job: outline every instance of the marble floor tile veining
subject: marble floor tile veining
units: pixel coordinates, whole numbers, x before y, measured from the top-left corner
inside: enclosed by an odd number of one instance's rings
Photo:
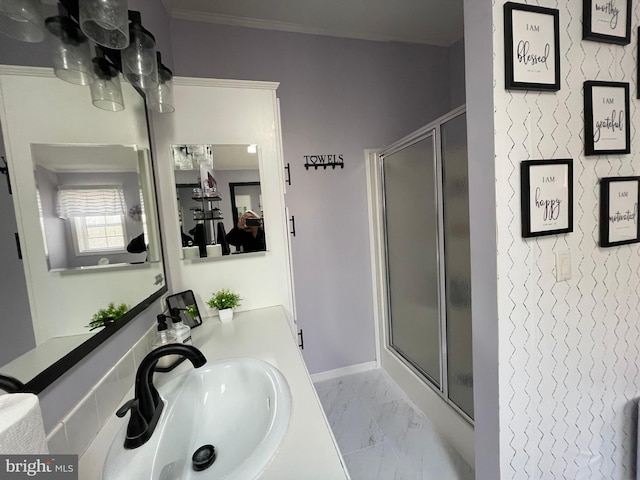
[[[414,407],[404,394],[382,370],[377,369],[320,382],[315,384],[319,397],[353,480],[474,480],[473,470],[462,458],[437,432],[428,418]]]

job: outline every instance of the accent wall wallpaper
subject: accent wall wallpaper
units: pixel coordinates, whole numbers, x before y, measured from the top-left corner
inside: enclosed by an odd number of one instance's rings
[[[640,243],[604,249],[598,246],[599,178],[640,175],[639,101],[637,96],[637,27],[640,23],[640,1],[634,1],[631,24],[631,43],[625,46],[582,40],[582,0],[544,0],[520,2],[559,10],[561,73],[561,90],[554,92],[504,90],[503,0],[494,1],[494,65],[497,239],[500,383],[501,471],[503,479],[635,479],[637,400],[640,395]],[[573,159],[573,233],[522,239],[520,212],[520,161],[540,159]],[[583,83],[589,79],[630,83],[631,154],[585,156],[584,139]],[[555,282],[555,252],[570,251],[572,272],[569,281]]]

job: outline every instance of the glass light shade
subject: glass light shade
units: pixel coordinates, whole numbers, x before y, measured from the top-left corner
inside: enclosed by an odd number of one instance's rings
[[[84,34],[96,43],[108,48],[121,50],[125,48],[129,45],[129,31],[128,0],[79,0],[79,13],[80,27]]]
[[[171,81],[169,82],[160,84],[155,88],[146,91],[148,107],[152,110],[159,113],[173,113],[175,110],[173,96],[173,86]]]
[[[53,66],[55,75],[59,78],[70,83],[78,85],[88,85],[94,82],[95,78],[88,39],[83,35],[73,21],[65,15],[47,18],[45,24],[52,35],[51,41]]]
[[[133,85],[142,89],[152,89],[157,87],[158,83],[158,71],[155,46],[155,39],[151,33],[142,27],[139,12],[130,12],[130,16],[131,22],[129,26],[130,40],[129,46],[123,51],[121,56],[123,73],[128,81]]]
[[[124,110],[124,103],[118,71],[107,61],[103,58],[98,57],[93,60],[96,76],[95,82],[91,84],[90,88],[93,105],[103,110],[115,112]]]
[[[156,87],[148,89],[145,92],[147,100],[147,106],[152,110],[159,113],[171,113],[175,112],[173,94],[173,85],[172,81],[173,75],[171,71],[161,63],[161,56],[160,52],[157,52],[158,75],[159,81]]]
[[[33,43],[41,42],[44,38],[44,19],[40,0],[0,0],[0,33],[12,38],[22,41]]]

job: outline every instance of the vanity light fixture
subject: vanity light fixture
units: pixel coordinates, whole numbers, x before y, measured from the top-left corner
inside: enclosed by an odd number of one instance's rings
[[[251,154],[253,154],[257,153],[257,145],[255,144],[251,144],[247,146],[247,152]]]
[[[128,0],[79,0],[79,19],[80,27],[86,36],[98,44],[108,48],[119,50],[126,48],[129,44],[129,29]]]
[[[140,12],[134,11],[129,11],[129,18],[131,22],[129,25],[129,32],[130,44],[121,52],[122,66],[122,70],[125,77],[131,84],[139,88],[150,90],[157,87],[158,83],[158,71],[156,53],[156,44],[154,36],[141,25],[141,17]]]
[[[175,111],[173,95],[173,76],[172,71],[165,66],[161,61],[161,53],[157,51],[158,81],[156,88],[150,88],[145,91],[147,100],[147,106],[154,111],[160,113],[172,113]]]
[[[0,33],[7,36],[24,42],[35,43],[41,42],[44,38],[45,33],[44,28],[44,20],[42,10],[42,6],[40,0],[0,0]]]
[[[94,71],[97,77],[95,81],[90,87],[93,105],[103,110],[115,112],[124,110],[124,103],[118,70],[105,58],[101,48],[96,46],[96,57],[93,59]]]
[[[160,53],[156,53],[156,44],[154,36],[142,26],[140,11],[128,11],[128,0],[58,0],[60,15],[43,19],[41,0],[0,0],[0,33],[19,40],[33,43],[42,41],[45,36],[45,27],[51,33],[52,53],[55,75],[65,81],[79,85],[90,85],[93,103],[96,107],[110,111],[120,111],[124,109],[124,104],[118,71],[138,90],[145,90],[148,108],[161,113],[171,113],[175,111],[173,96],[173,74],[161,61]],[[91,59],[91,46],[95,46],[96,58]]]
[[[80,30],[76,23],[63,13],[63,7],[59,5],[60,15],[46,19],[45,26],[52,35],[51,41],[53,66],[55,75],[59,78],[70,83],[78,85],[88,85],[94,82],[95,78],[88,39]]]

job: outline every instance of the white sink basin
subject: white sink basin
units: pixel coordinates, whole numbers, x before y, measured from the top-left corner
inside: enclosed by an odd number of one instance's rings
[[[172,480],[203,479],[248,480],[256,478],[262,473],[276,452],[287,430],[291,411],[291,397],[288,384],[280,372],[267,362],[250,358],[239,358],[207,363],[198,369],[191,368],[157,390],[166,404],[153,434],[146,444],[128,451],[123,446],[129,414],[123,420],[123,425],[110,448],[103,471],[103,479],[108,480],[135,479]],[[215,446],[217,458],[207,470],[195,471],[192,467],[192,455],[200,447],[209,444]]]

